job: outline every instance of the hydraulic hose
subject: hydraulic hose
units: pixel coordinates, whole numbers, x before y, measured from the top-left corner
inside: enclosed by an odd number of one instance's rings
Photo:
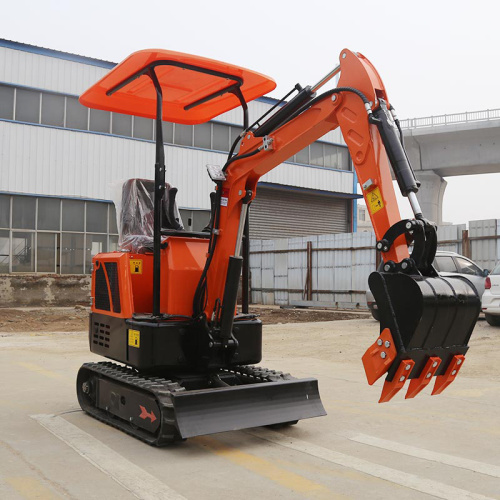
[[[334,94],[339,94],[342,92],[350,92],[355,94],[360,97],[365,105],[368,115],[372,114],[370,102],[366,96],[362,92],[357,89],[350,87],[338,87],[323,93],[309,101],[296,111],[292,114],[278,126],[280,127],[292,120],[301,114],[315,104],[329,97]]]

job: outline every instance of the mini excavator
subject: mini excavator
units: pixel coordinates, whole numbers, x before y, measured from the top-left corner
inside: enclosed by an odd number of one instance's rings
[[[119,219],[120,246],[117,252],[97,254],[93,260],[89,337],[90,351],[114,361],[83,364],[77,376],[77,396],[82,409],[90,415],[148,443],[158,446],[195,436],[252,427],[293,424],[302,419],[325,415],[316,378],[299,379],[277,371],[256,367],[262,356],[262,322],[248,311],[248,209],[256,195],[259,178],[338,126],[347,144],[370,215],[384,263],[382,272],[372,272],[368,282],[380,310],[380,334],[361,359],[370,385],[386,374],[380,402],[387,402],[409,381],[406,398],[413,398],[435,378],[433,394],[440,394],[458,375],[481,307],[476,288],[464,277],[439,277],[432,265],[437,246],[436,225],[424,218],[416,196],[419,185],[406,154],[400,124],[376,69],[362,54],[343,49],[339,65],[313,86],[297,86],[261,118],[250,126],[247,103],[275,89],[272,78],[237,66],[187,54],[157,49],[134,52],[82,95],[79,101],[88,107],[154,119],[156,130],[155,180],[131,179],[122,185]],[[184,231],[175,202],[176,189],[165,183],[165,160],[162,120],[183,124],[202,124],[240,105],[243,112],[243,131],[232,145],[225,166],[206,166],[216,189],[211,195],[211,219],[202,232]],[[401,220],[392,182],[391,168],[401,191],[411,205],[415,218]],[[243,285],[243,313],[237,313],[237,297],[241,276]],[[338,87],[320,92],[321,88],[339,74]]]

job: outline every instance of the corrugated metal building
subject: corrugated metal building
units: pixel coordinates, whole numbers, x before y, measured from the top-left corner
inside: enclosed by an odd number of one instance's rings
[[[78,96],[110,70],[114,63],[0,39],[0,273],[21,272],[89,273],[92,255],[100,251],[114,250],[117,244],[116,218],[111,200],[112,183],[132,177],[152,178],[155,152],[153,120],[84,108],[78,101]],[[355,179],[348,152],[338,129],[297,154],[262,178],[251,212],[251,236],[259,238],[269,238],[351,231],[355,225]],[[179,189],[177,200],[185,227],[197,231],[207,223],[210,207],[209,194],[214,188],[205,170],[206,163],[224,165],[231,142],[241,131],[241,110],[233,110],[206,124],[192,126],[164,123],[167,181]],[[277,102],[273,99],[263,97],[249,104],[250,124]]]

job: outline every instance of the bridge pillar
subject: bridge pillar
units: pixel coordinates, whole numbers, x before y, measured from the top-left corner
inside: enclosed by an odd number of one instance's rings
[[[417,179],[422,183],[417,194],[417,198],[421,206],[424,217],[438,224],[442,224],[442,206],[443,198],[447,183],[445,179],[439,175],[431,171],[417,171],[415,172]]]
[[[421,184],[417,197],[422,209],[424,217],[438,224],[442,224],[442,206],[443,198],[447,183],[442,177],[431,170],[423,170],[422,153],[422,148],[420,142],[412,134],[410,130],[404,137],[404,142],[408,157],[417,177]]]

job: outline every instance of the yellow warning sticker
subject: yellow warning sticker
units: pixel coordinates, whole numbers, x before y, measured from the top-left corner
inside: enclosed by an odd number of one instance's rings
[[[128,332],[128,345],[132,347],[140,348],[140,331],[129,329]]]
[[[142,267],[143,261],[140,259],[131,259],[130,262],[130,270],[131,274],[142,274]]]
[[[384,208],[384,205],[380,191],[378,187],[374,187],[376,188],[368,193],[366,197],[369,207],[371,213],[374,214],[383,208]]]

